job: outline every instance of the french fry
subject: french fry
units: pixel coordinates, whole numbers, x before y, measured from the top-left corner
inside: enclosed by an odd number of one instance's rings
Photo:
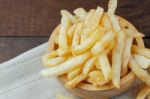
[[[101,70],[101,68],[97,60],[95,62],[96,69]]]
[[[112,29],[112,25],[110,21],[110,19],[106,13],[104,13],[100,22],[100,23],[103,27],[108,29]]]
[[[56,35],[54,38],[54,42],[55,44],[59,44],[59,35]]]
[[[104,84],[108,83],[109,80],[105,80],[104,76],[100,70],[93,70],[95,71],[91,71],[89,74],[89,77],[91,81],[94,86],[99,86],[97,85],[101,86],[106,85]]]
[[[145,35],[141,33],[137,32],[132,29],[133,30],[129,29],[123,29],[123,32],[124,30],[126,34],[131,37],[138,38],[145,37]]]
[[[65,50],[61,49],[60,47],[58,50],[58,55],[61,56],[65,57],[71,54],[71,52],[70,48],[69,48]]]
[[[110,80],[111,78],[111,67],[106,53],[105,52],[101,53],[98,57],[98,62],[100,66],[105,79],[106,80]]]
[[[43,76],[54,76],[55,75],[56,76],[64,74],[74,69],[79,67],[90,57],[90,53],[88,52],[85,53],[72,58],[69,60],[68,60],[61,64],[57,66],[42,70],[41,73]]]
[[[133,56],[131,56],[129,62],[129,66],[130,68],[133,72],[139,79],[143,81],[149,86],[150,84],[150,77],[149,73],[145,70],[143,69],[139,66],[138,65],[134,59],[133,60]]]
[[[89,76],[91,80],[96,80],[98,78],[102,78],[103,80],[104,76],[103,73],[99,70],[93,70],[95,71],[91,71],[88,76]]]
[[[136,45],[132,45],[132,52],[138,54],[142,55],[148,58],[150,58],[150,49],[141,47]]]
[[[90,12],[88,16],[87,14],[87,18],[85,20],[84,25],[83,34],[85,34],[89,36],[92,32],[96,30],[96,29],[99,25],[100,20],[103,14],[104,9],[100,7],[97,7],[97,8],[94,14],[92,16]],[[90,15],[91,18],[89,18]],[[92,12],[92,11],[91,10],[91,12]],[[88,19],[88,20],[87,21],[87,19]]]
[[[102,86],[103,86],[109,82],[109,80],[105,80],[103,77],[103,79],[101,78],[97,78],[96,81],[97,85]]]
[[[78,22],[76,18],[70,13],[66,10],[61,10],[62,17],[63,15],[66,16],[67,16],[72,23],[77,23]]]
[[[82,81],[86,79],[87,77],[87,75],[81,74],[80,75],[76,77],[72,80],[67,82],[65,85],[65,87],[71,89],[75,87],[77,85]]]
[[[109,31],[107,32],[106,32],[104,36],[100,39],[99,39],[98,43],[97,41],[96,43],[91,50],[92,54],[95,55],[100,54],[106,47],[109,43],[109,41],[113,40],[115,37],[115,33],[113,31]]]
[[[108,9],[107,13],[110,18],[112,25],[115,31],[117,32],[121,30],[121,28],[119,24],[118,18],[114,15],[117,5],[117,0],[110,0],[108,4]]]
[[[80,36],[82,31],[83,23],[79,23],[77,26],[77,27],[74,34],[72,44],[72,48],[74,48],[78,46],[80,42]]]
[[[120,31],[121,30],[118,19],[115,15],[111,13],[107,13],[111,21],[113,28],[115,31],[116,32]]]
[[[80,54],[90,49],[99,39],[104,33],[106,31],[102,30],[104,29],[98,28],[94,33],[90,35],[87,39],[78,46],[72,49],[72,53],[76,55],[79,54]]]
[[[97,83],[95,81],[91,80],[92,79],[88,77],[86,80],[86,81],[96,87],[98,87]]]
[[[94,16],[95,10],[93,9],[91,9],[87,15],[84,21],[84,25],[90,24],[89,23],[89,21],[91,21],[93,14]]]
[[[47,59],[47,60],[43,58],[43,65],[47,67],[49,67],[56,66],[60,64],[66,60],[64,57],[55,57],[57,58]]]
[[[84,21],[84,25],[83,29],[85,29],[82,31],[88,31],[86,30],[87,28],[87,24],[91,21],[93,14],[94,16],[95,10],[93,9],[91,9],[87,15]],[[88,37],[87,33],[86,32],[82,32],[81,37],[81,43],[87,39]]]
[[[120,74],[121,70],[122,58],[121,60],[122,56],[123,50],[125,42],[125,33],[123,31],[119,31],[117,34],[116,46],[115,47],[113,50],[112,55],[112,81],[114,85],[116,88],[120,88],[120,80],[121,72]]]
[[[78,20],[84,21],[88,13],[82,8],[76,8],[78,9],[74,10],[74,14],[80,19]]]
[[[82,32],[81,36],[81,40],[80,40],[82,44],[88,37],[88,35],[87,34],[83,34]]]
[[[108,13],[110,13],[114,14],[116,10],[117,6],[117,0],[109,0],[108,7]]]
[[[64,50],[66,50],[68,48],[67,39],[67,30],[69,26],[70,22],[69,18],[67,16],[63,15],[62,16],[61,23],[59,33],[59,47],[63,49]]]
[[[147,58],[141,55],[135,54],[133,54],[134,60],[135,58],[136,64],[137,62],[139,66],[144,69],[148,69],[148,68],[150,65],[150,59]]]
[[[112,51],[115,46],[115,45],[114,41],[112,41],[107,45],[110,45],[105,48],[105,53],[107,54],[111,53],[109,52]]]
[[[145,48],[144,42],[142,38],[136,38],[137,45],[141,47]]]
[[[44,61],[49,59],[52,58],[59,56],[58,55],[58,50],[54,50],[56,51],[53,51],[42,56],[42,60]]]
[[[133,41],[133,37],[129,37],[129,35],[125,40],[125,45],[123,51],[122,62],[121,73],[121,77],[125,76],[127,74],[128,70],[128,63],[130,58],[131,52],[131,48]]]
[[[126,33],[130,36],[135,37],[136,43],[137,41],[138,46],[143,47],[145,47],[144,42],[142,38],[143,37],[145,37],[145,35],[141,33],[138,32],[135,27],[134,27],[130,24],[125,21],[121,20],[119,20],[121,28],[126,31]]]
[[[83,67],[82,74],[88,75],[88,74],[94,67],[94,63],[96,59],[96,57],[92,57],[88,59],[86,63],[85,63]]]
[[[142,89],[141,89],[136,98],[137,99],[145,99],[148,94],[150,94],[150,86],[146,86]],[[147,99],[149,99],[148,97]]]
[[[68,79],[71,80],[73,79],[81,73],[82,69],[81,67],[78,68],[68,73],[67,76]]]
[[[77,26],[77,24],[74,24],[68,29],[67,34],[68,39],[72,39],[76,28]]]

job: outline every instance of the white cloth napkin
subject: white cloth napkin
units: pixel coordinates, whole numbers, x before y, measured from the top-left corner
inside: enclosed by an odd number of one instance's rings
[[[37,47],[22,54],[15,58],[10,60],[10,61],[0,64],[0,99],[55,99],[56,97],[56,93],[68,96],[68,97],[72,97],[76,99],[80,99],[80,98],[66,91],[63,87],[55,77],[49,78],[45,78],[41,76],[40,72],[43,67],[42,64],[41,60],[41,56],[47,51],[47,48],[48,44],[46,43]],[[135,99],[135,97],[137,93],[141,87],[141,82],[137,81],[136,81],[130,89],[124,93],[119,96],[113,97],[113,99]]]

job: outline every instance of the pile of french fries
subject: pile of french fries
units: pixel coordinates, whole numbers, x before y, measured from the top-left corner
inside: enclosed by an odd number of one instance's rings
[[[150,91],[150,75],[148,71],[147,71],[150,66],[150,49],[145,48],[143,40],[144,34],[140,33],[135,29],[130,26],[125,22],[119,19],[119,17],[115,15],[115,11],[117,7],[117,0],[110,0],[108,4],[108,11],[104,13],[104,9],[100,7],[95,8],[97,9],[92,9],[88,12],[81,8],[77,8],[74,12],[74,16],[66,10],[61,11],[62,18],[61,19],[61,23],[59,27],[59,33],[55,36],[54,41],[58,48],[44,55],[42,59],[44,66],[50,67],[41,71],[43,76],[52,76],[67,75],[67,83],[64,85],[68,88],[73,88],[77,86],[81,82],[85,82],[91,84],[96,87],[105,85],[111,82],[116,88],[120,88],[120,82],[121,78],[127,75],[131,70],[136,76],[136,77],[145,82],[146,86],[142,91],[138,94],[137,99],[144,99],[140,97],[145,97]]]

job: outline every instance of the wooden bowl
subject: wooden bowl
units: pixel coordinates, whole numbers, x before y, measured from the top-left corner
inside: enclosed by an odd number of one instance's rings
[[[118,95],[127,90],[132,84],[135,79],[135,75],[131,72],[130,71],[127,75],[122,78],[121,79],[121,84],[120,89],[115,88],[112,83],[110,83],[104,86],[98,87],[98,88],[93,86],[92,84],[83,83],[83,82],[79,84],[76,88],[72,89],[67,89],[68,91],[73,93],[83,98],[90,99],[106,99],[110,97]],[[59,30],[59,26],[58,25],[52,33],[49,40],[49,51],[51,51],[55,49],[56,47],[54,43],[54,38],[56,34],[57,36]],[[131,23],[124,19],[118,16],[119,21],[122,22],[122,26],[127,26],[129,28],[133,29],[137,31],[137,30]],[[58,78],[63,85],[67,82],[67,79],[65,75],[61,76],[58,77]]]

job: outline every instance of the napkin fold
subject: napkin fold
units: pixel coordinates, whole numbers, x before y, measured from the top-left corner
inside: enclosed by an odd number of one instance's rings
[[[64,89],[64,88],[59,82],[56,77],[46,78],[42,77],[40,73],[41,69],[43,69],[43,66],[41,60],[41,56],[45,53],[47,52],[48,44],[49,43],[45,43],[24,53],[8,61],[1,64],[0,65],[0,99],[55,99],[57,93],[60,94],[65,95],[69,97],[71,97],[75,99],[82,99],[70,93]],[[118,96],[113,97],[112,99],[135,99],[137,93],[141,87],[141,82],[138,80],[136,80],[132,86],[132,88],[130,88],[125,92],[122,94]]]

